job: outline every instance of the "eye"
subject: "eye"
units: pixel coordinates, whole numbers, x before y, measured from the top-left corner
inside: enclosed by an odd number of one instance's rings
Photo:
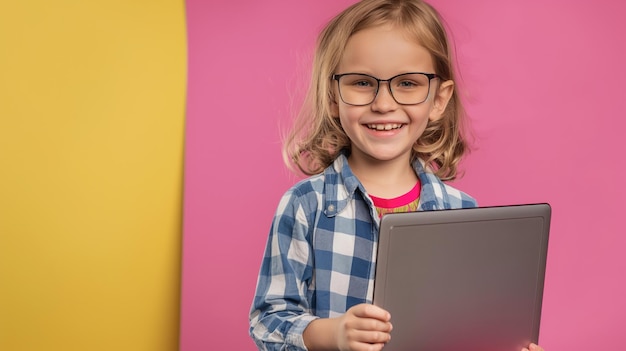
[[[356,80],[352,82],[352,85],[356,87],[372,87],[373,85],[371,81],[370,80],[362,79],[360,80]]]
[[[397,86],[398,88],[409,89],[418,87],[422,84],[420,82],[406,79],[399,82],[398,82]]]
[[[369,91],[377,87],[377,83],[375,79],[366,75],[358,74],[347,74],[341,78],[340,84],[344,87],[354,89],[365,90]]]
[[[409,73],[395,77],[393,81],[393,88],[400,91],[401,90],[408,91],[421,90],[427,88],[429,85],[429,80],[427,76],[423,74],[415,73]]]
[[[350,85],[356,88],[371,88],[376,86],[376,81],[375,81],[368,77],[354,77],[354,79],[350,80]]]

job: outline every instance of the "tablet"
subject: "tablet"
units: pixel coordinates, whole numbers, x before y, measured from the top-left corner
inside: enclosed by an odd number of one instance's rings
[[[453,351],[457,350],[504,351],[518,351],[532,342],[538,342],[551,211],[549,203],[389,214],[381,218],[373,303],[391,312],[393,328],[391,341],[385,346],[384,351]]]

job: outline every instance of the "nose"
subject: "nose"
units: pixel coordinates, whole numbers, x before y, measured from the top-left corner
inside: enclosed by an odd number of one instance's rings
[[[383,113],[395,110],[398,105],[391,93],[389,82],[379,82],[379,88],[374,100],[371,105],[372,110],[378,112]]]

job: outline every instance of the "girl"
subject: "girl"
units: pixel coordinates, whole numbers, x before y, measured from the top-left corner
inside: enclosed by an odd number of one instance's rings
[[[392,328],[389,312],[371,304],[374,278],[377,237],[380,217],[387,212],[464,208],[477,206],[474,199],[442,182],[456,177],[458,164],[467,147],[462,133],[463,109],[455,88],[452,60],[445,31],[438,14],[431,6],[419,0],[364,0],[349,7],[332,20],[321,33],[317,44],[311,84],[304,109],[285,142],[283,155],[288,166],[296,167],[310,177],[294,185],[281,199],[271,229],[250,314],[250,333],[260,350],[379,350],[390,340]],[[531,350],[542,350],[537,345],[530,345]]]

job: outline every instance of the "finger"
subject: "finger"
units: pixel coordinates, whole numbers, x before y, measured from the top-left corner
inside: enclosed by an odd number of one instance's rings
[[[390,322],[384,322],[380,320],[369,318],[358,318],[358,317],[351,320],[346,323],[346,327],[354,330],[369,331],[376,331],[385,332],[389,333],[394,328]]]
[[[524,348],[520,351],[544,351],[544,349],[537,345],[533,343],[531,343],[528,348]]]
[[[374,344],[368,343],[363,343],[354,341],[349,344],[349,349],[353,351],[382,351],[385,345],[384,343],[378,343]]]
[[[354,330],[351,334],[351,338],[355,341],[360,343],[375,344],[384,344],[390,341],[391,337],[390,333],[378,331],[372,331]]]
[[[353,307],[354,311],[353,312],[355,316],[362,318],[372,318],[380,320],[386,322],[390,321],[391,317],[390,313],[383,309],[377,306],[370,304],[361,304]]]

